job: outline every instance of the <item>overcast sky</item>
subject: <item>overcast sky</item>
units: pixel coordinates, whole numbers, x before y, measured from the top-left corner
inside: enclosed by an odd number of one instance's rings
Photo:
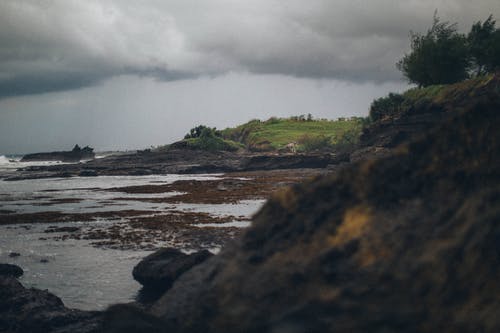
[[[145,1],[103,0],[0,0],[0,154],[69,149],[76,143],[94,146],[97,150],[142,148],[171,142],[199,123],[222,128],[257,118],[266,119],[272,116],[287,116],[311,113],[314,117],[334,119],[343,116],[366,116],[371,99],[408,88],[394,64],[409,50],[408,31],[424,32],[431,24],[435,9],[443,20],[458,22],[459,30],[468,31],[472,23],[485,20],[490,13],[500,19],[500,0],[309,0],[205,0],[151,0]]]

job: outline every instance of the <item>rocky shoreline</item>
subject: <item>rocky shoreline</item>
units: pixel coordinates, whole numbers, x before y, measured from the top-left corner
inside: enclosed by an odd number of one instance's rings
[[[404,108],[397,114],[374,123],[364,132],[361,145],[340,163],[332,163],[327,173],[273,194],[270,199],[254,217],[252,226],[235,241],[228,243],[220,253],[177,275],[174,255],[161,266],[176,277],[159,299],[151,304],[116,305],[99,314],[85,313],[76,321],[54,320],[43,315],[46,308],[62,314],[61,319],[71,315],[59,302],[51,301],[47,307],[14,307],[16,294],[21,295],[26,292],[10,278],[0,288],[6,302],[1,308],[15,325],[22,325],[26,313],[41,320],[37,323],[48,332],[80,331],[85,332],[424,332],[500,332],[499,272],[500,160],[500,116],[500,77],[496,76],[476,86],[472,81],[449,86],[440,96],[421,100]],[[126,191],[161,190],[156,188],[143,189],[132,187]]]
[[[87,177],[105,175],[114,176],[132,175],[130,176],[147,175],[176,174],[195,174],[241,172],[286,169],[306,169],[325,168],[329,165],[334,165],[345,161],[349,157],[344,154],[286,154],[226,152],[217,152],[186,150],[172,150],[162,152],[143,152],[115,155],[80,163],[25,167],[17,170],[15,174],[0,174],[0,178],[9,181],[28,179],[37,179],[61,177],[72,177],[76,176]]]
[[[44,238],[61,241],[71,239],[91,241],[91,245],[104,248],[153,250],[158,248],[160,243],[167,243],[181,245],[190,243],[194,249],[219,247],[240,235],[244,229],[230,225],[233,222],[249,223],[250,216],[230,215],[219,216],[197,211],[186,211],[174,208],[176,204],[208,204],[212,205],[233,204],[244,201],[264,200],[273,193],[292,185],[325,173],[323,169],[293,169],[289,170],[280,170],[228,173],[211,180],[179,180],[169,184],[152,184],[109,188],[104,191],[116,193],[116,197],[100,204],[104,207],[108,207],[107,211],[77,213],[56,211],[56,207],[63,202],[78,202],[82,200],[78,198],[67,198],[51,199],[50,195],[55,191],[47,192],[47,198],[36,197],[38,204],[47,207],[48,211],[30,213],[0,212],[0,225],[23,225],[28,227],[32,224],[49,223]],[[129,209],[120,204],[133,201],[162,205],[172,205],[173,208],[161,210]],[[86,227],[66,227],[62,229],[56,225],[72,221],[89,222]],[[92,224],[103,219],[116,222],[108,225]],[[103,192],[103,189],[96,188],[87,190],[97,193]],[[145,194],[155,194],[159,196],[140,197]],[[118,202],[121,206],[112,206]]]

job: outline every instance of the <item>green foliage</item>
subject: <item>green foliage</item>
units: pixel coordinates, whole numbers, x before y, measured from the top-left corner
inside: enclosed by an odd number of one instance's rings
[[[387,116],[391,116],[398,113],[401,109],[404,98],[401,94],[393,93],[389,93],[388,97],[382,97],[377,99],[373,101],[370,107],[370,117],[372,121],[376,121],[383,118]]]
[[[298,116],[285,119],[273,117],[266,121],[253,120],[247,123],[234,128],[229,128],[221,131],[221,137],[243,143],[249,150],[280,150],[285,148],[287,144],[294,142],[298,143],[306,134],[314,141],[316,137],[325,138],[329,138],[330,144],[334,145],[342,136],[346,132],[355,129],[359,135],[364,122],[364,118],[348,118],[343,121],[320,120],[316,120],[308,116]],[[311,148],[317,143],[312,142]]]
[[[299,151],[309,152],[314,151],[318,151],[331,150],[333,147],[331,137],[323,135],[315,135],[305,134],[298,139]]]
[[[359,140],[362,131],[363,125],[355,127],[354,127],[347,131],[343,133],[341,137],[337,140],[336,139],[335,148],[345,148],[353,146],[357,144]]]
[[[411,47],[411,52],[407,54],[397,63],[397,67],[410,82],[423,87],[436,84],[447,84],[457,82],[467,78],[470,65],[470,58],[466,36],[457,32],[456,25],[448,22],[440,22],[439,18],[435,12],[433,26],[423,35],[416,33],[410,33]]]
[[[480,21],[473,25],[467,37],[470,53],[473,58],[473,63],[475,67],[476,75],[482,75],[500,69],[500,29],[495,28],[496,23],[491,14],[482,24]]]
[[[189,133],[185,135],[184,139],[169,145],[167,149],[190,149],[194,150],[217,151],[235,151],[244,147],[244,146],[236,142],[222,138],[221,131],[218,131],[215,127],[213,128],[204,125],[200,125],[191,129]]]
[[[440,22],[435,12],[433,26],[423,35],[416,33],[410,33],[411,52],[403,57],[396,65],[410,82],[425,87],[432,85],[448,84],[458,82],[471,77],[484,75],[500,70],[500,30],[495,27],[496,22],[491,14],[484,22],[480,21],[472,25],[470,32],[466,35],[457,32],[456,25],[448,22]]]
[[[185,135],[184,139],[196,138],[203,137],[211,137],[220,136],[220,132],[215,128],[211,128],[204,125],[200,125],[191,129],[189,133]]]
[[[215,136],[201,136],[197,138],[191,138],[185,139],[172,145],[176,148],[183,148],[195,150],[214,151],[235,151],[244,147],[240,144],[229,140],[225,140],[219,137]]]

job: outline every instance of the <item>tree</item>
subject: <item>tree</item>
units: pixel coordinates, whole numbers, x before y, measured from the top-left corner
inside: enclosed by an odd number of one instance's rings
[[[221,133],[215,127],[213,128],[208,127],[204,125],[200,125],[191,129],[189,133],[185,135],[184,139],[195,138],[213,136],[221,136]]]
[[[467,37],[469,47],[469,51],[472,57],[475,73],[477,75],[482,75],[500,69],[500,29],[495,28],[496,22],[491,14],[482,24],[480,21],[473,25]]]
[[[388,97],[382,97],[374,100],[371,105],[369,114],[372,121],[376,121],[383,118],[387,116],[391,116],[398,113],[401,109],[402,105],[404,101],[404,97],[400,94],[394,93],[389,93]]]
[[[410,32],[411,52],[407,54],[397,63],[397,67],[410,82],[422,86],[427,86],[435,84],[447,84],[457,82],[467,78],[470,65],[470,59],[467,46],[467,39],[464,35],[457,32],[456,25],[441,21],[435,12],[432,26],[424,35]]]

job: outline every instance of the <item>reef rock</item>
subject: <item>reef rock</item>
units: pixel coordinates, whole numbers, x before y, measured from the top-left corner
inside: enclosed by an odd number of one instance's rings
[[[73,162],[77,162],[83,160],[95,159],[95,153],[93,152],[93,148],[87,147],[81,148],[76,144],[75,147],[70,151],[62,151],[48,152],[29,154],[25,155],[21,160],[22,162],[37,161],[52,161]]]
[[[8,332],[45,333],[49,332],[70,333],[77,332],[81,333],[100,332],[100,314],[96,312],[88,312],[66,308],[60,299],[47,291],[32,288],[28,289],[24,288],[20,282],[13,278],[0,276],[0,332]]]
[[[0,276],[9,276],[17,278],[23,275],[24,272],[21,267],[11,264],[0,264]]]
[[[133,268],[133,277],[147,289],[152,289],[159,292],[162,292],[169,288],[176,279],[182,274],[194,266],[201,263],[213,255],[210,252],[205,250],[190,254],[186,254],[174,248],[163,248],[146,257],[138,264]]]

